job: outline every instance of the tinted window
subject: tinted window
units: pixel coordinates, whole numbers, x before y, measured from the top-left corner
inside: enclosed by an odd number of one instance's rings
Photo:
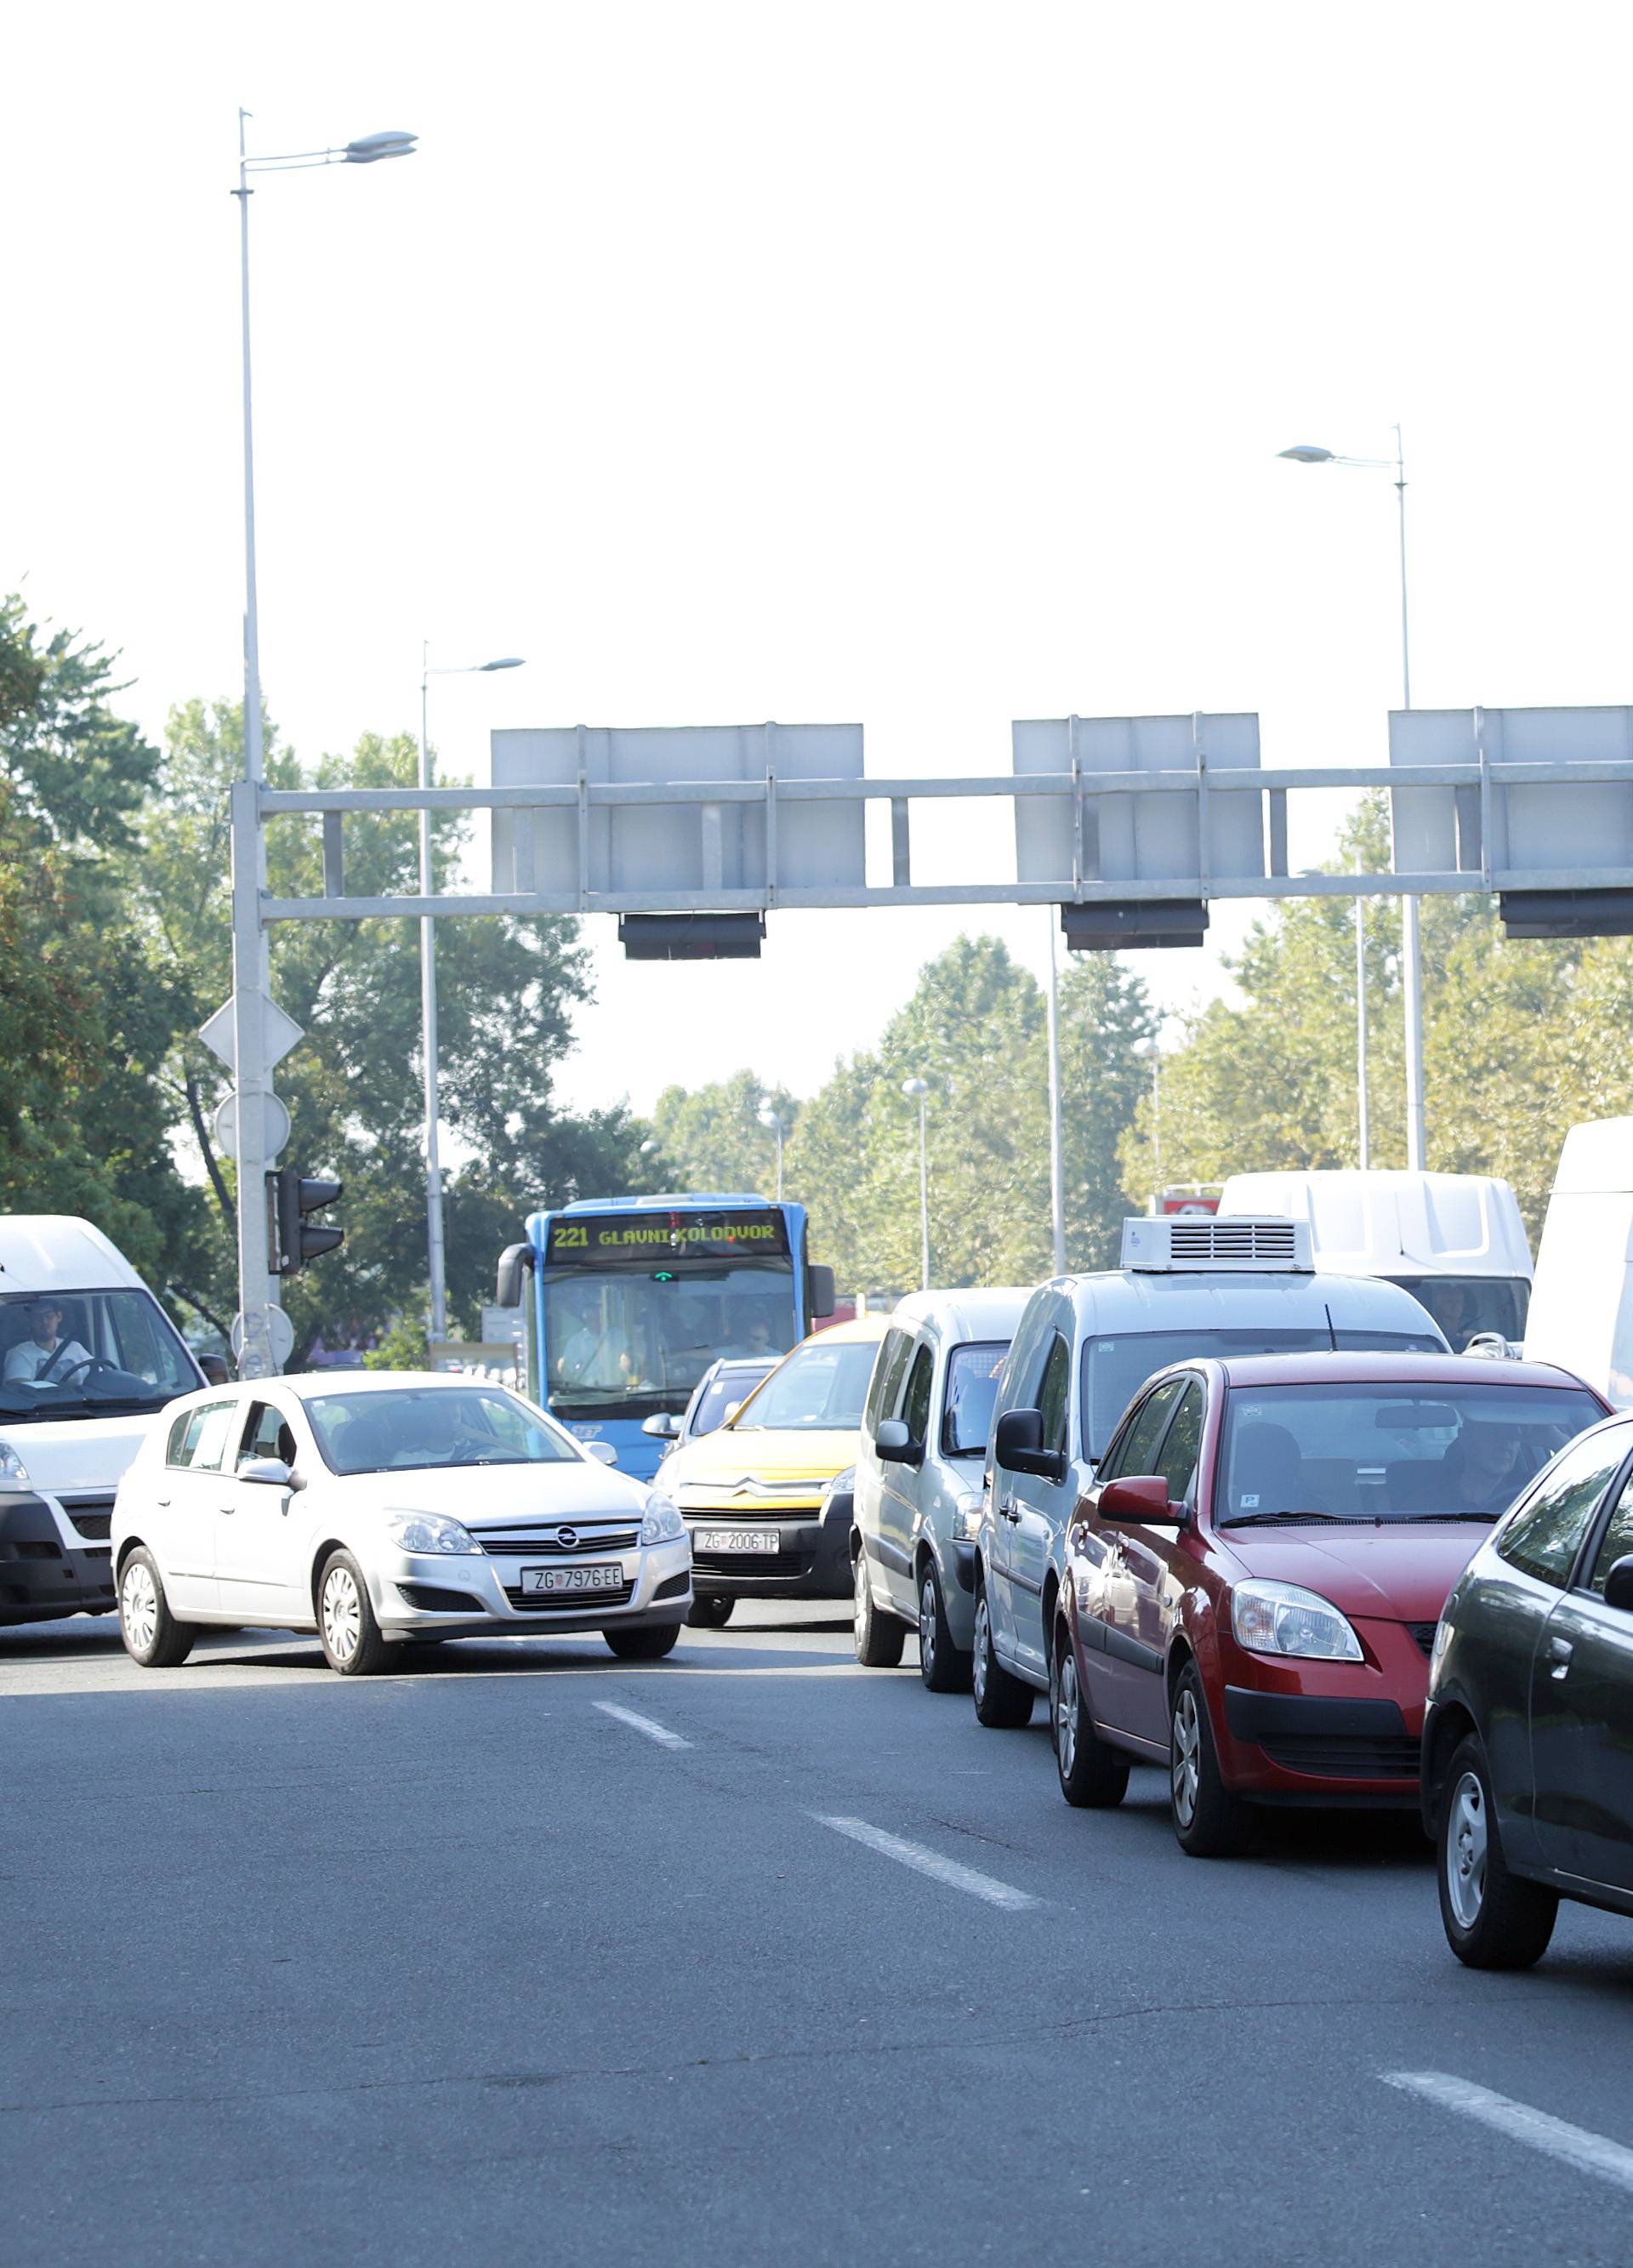
[[[1115,1458],[1107,1461],[1108,1475],[1148,1476],[1157,1471],[1156,1454],[1166,1424],[1180,1396],[1184,1381],[1177,1378],[1164,1382],[1141,1403],[1122,1436]]]
[[[1590,1580],[1590,1588],[1602,1595],[1609,1570],[1620,1558],[1633,1554],[1633,1476],[1629,1478],[1619,1496],[1595,1558]]]
[[[1564,1588],[1579,1548],[1610,1480],[1627,1453],[1626,1430],[1619,1427],[1582,1443],[1559,1459],[1534,1494],[1496,1539],[1498,1555],[1522,1572],[1556,1587]]]
[[[691,1439],[710,1432],[725,1422],[726,1410],[745,1399],[766,1373],[765,1368],[753,1369],[735,1368],[725,1370],[710,1381],[700,1397],[691,1422],[690,1435]]]
[[[929,1346],[921,1345],[914,1359],[908,1377],[903,1407],[903,1418],[912,1440],[922,1443],[927,1439],[933,1361]]]
[[[1438,1275],[1421,1278],[1393,1278],[1423,1305],[1445,1333],[1453,1351],[1462,1351],[1475,1335],[1488,1331],[1514,1341],[1523,1336],[1530,1286],[1521,1279]]]
[[[1194,1379],[1185,1382],[1181,1401],[1161,1445],[1155,1469],[1166,1477],[1171,1501],[1191,1502],[1201,1441],[1205,1398],[1201,1382]]]
[[[942,1423],[942,1450],[948,1456],[983,1455],[989,1442],[992,1416],[1007,1347],[1000,1343],[969,1343],[955,1348],[948,1359]]]
[[[1070,1361],[1066,1340],[1057,1333],[1053,1337],[1042,1372],[1037,1404],[1042,1414],[1042,1448],[1064,1454],[1067,1447],[1067,1416]]]

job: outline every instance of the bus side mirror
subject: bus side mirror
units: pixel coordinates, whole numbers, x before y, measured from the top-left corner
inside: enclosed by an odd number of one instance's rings
[[[534,1263],[534,1254],[532,1246],[525,1242],[510,1245],[503,1251],[498,1263],[496,1285],[496,1305],[504,1308],[514,1308],[522,1305],[523,1273],[531,1270]]]
[[[835,1313],[836,1296],[834,1270],[828,1265],[812,1263],[806,1267],[808,1311],[813,1320],[828,1318]]]

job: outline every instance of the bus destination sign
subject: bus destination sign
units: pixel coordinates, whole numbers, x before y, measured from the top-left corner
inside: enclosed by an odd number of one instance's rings
[[[571,1266],[665,1269],[680,1261],[787,1260],[791,1254],[785,1216],[778,1210],[769,1208],[724,1211],[585,1214],[556,1217],[550,1221],[545,1258],[546,1267]]]

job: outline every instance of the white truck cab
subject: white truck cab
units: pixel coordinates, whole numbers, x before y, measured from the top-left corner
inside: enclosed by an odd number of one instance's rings
[[[1308,1224],[1316,1270],[1355,1277],[1382,1277],[1406,1288],[1434,1315],[1454,1352],[1463,1352],[1476,1336],[1516,1348],[1524,1333],[1533,1273],[1531,1251],[1515,1195],[1507,1181],[1483,1175],[1406,1171],[1320,1170],[1241,1174],[1227,1179],[1221,1196],[1218,1217],[1276,1214]]]
[[[117,1248],[91,1223],[70,1216],[0,1216],[0,1626],[111,1610],[114,1605],[108,1525],[117,1484],[144,1437],[151,1418],[173,1398],[206,1384],[204,1374],[158,1303]]]
[[[1584,1379],[1619,1408],[1633,1407],[1633,1116],[1575,1124],[1568,1131],[1559,1160],[1539,1248],[1535,1279],[1525,1337],[1526,1359],[1556,1363]]]

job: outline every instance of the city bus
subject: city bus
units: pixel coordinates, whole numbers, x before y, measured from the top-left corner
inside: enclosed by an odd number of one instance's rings
[[[581,1201],[527,1218],[525,1242],[508,1248],[499,1263],[497,1294],[501,1307],[522,1308],[527,1390],[580,1437],[614,1448],[620,1469],[642,1480],[654,1473],[665,1444],[643,1431],[643,1421],[662,1411],[680,1416],[702,1373],[719,1356],[784,1352],[835,1310],[832,1270],[807,1260],[805,1208],[745,1193],[706,1192]]]

